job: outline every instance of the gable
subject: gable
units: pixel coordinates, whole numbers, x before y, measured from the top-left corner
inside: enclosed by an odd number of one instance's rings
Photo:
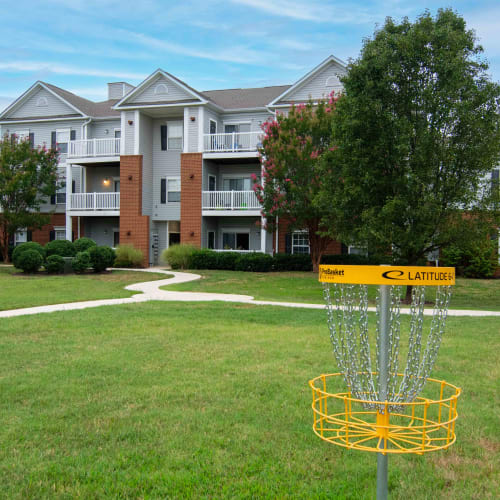
[[[304,102],[312,98],[312,100],[327,97],[333,91],[338,92],[342,90],[342,85],[338,77],[346,74],[346,69],[332,61],[322,69],[307,79],[300,85],[282,98],[277,104],[295,102]]]
[[[64,116],[72,116],[79,115],[75,110],[43,87],[38,87],[29,95],[12,108],[3,118],[32,118],[41,117]]]
[[[141,91],[128,100],[126,104],[164,103],[167,102],[178,102],[193,101],[194,96],[173,81],[160,74],[156,77]]]

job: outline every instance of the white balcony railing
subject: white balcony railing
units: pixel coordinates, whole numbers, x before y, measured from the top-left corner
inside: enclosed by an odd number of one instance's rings
[[[254,191],[202,191],[202,209],[205,210],[259,210],[261,206]]]
[[[103,211],[120,210],[120,192],[114,192],[104,193],[96,192],[89,193],[79,193],[71,194],[69,210],[80,211]]]
[[[104,139],[95,139],[77,140],[69,141],[68,146],[68,152],[67,157],[70,158],[98,157],[109,156],[120,156],[120,138],[106,138]]]
[[[238,132],[226,133],[204,134],[204,152],[233,152],[256,151],[260,145],[261,141],[262,132]]]

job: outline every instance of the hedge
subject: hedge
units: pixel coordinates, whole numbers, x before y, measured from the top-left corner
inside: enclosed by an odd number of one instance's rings
[[[54,254],[49,256],[46,261],[45,266],[48,273],[53,274],[59,274],[64,272],[65,262],[63,257]]]
[[[23,270],[26,273],[36,273],[41,266],[43,262],[42,257],[38,251],[33,249],[28,249],[23,252],[17,257],[17,263],[16,267]]]
[[[20,265],[18,260],[22,253],[28,250],[33,250],[39,253],[42,259],[42,264],[45,259],[46,253],[45,249],[38,243],[34,242],[26,242],[18,245],[13,249],[12,256],[12,261],[15,267],[21,269]]]
[[[74,241],[73,246],[74,244],[75,252],[77,253],[87,251],[89,248],[97,246],[96,242],[93,239],[85,237],[83,237]]]
[[[45,246],[47,256],[54,255],[58,255],[62,257],[71,257],[75,256],[76,252],[75,248],[73,243],[67,240],[55,240],[48,242]]]

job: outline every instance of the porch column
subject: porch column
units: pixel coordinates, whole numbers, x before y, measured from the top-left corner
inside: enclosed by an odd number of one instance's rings
[[[66,227],[65,225],[66,233],[66,238],[68,241],[72,241],[72,218],[70,214],[69,216],[69,212],[71,205],[72,183],[72,164],[67,162],[66,167]]]
[[[261,217],[261,251],[262,253],[266,253],[266,232],[267,232],[265,228],[267,220],[263,217]]]

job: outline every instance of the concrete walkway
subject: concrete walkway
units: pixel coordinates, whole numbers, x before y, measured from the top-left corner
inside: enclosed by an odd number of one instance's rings
[[[136,303],[151,301],[183,301],[187,302],[218,301],[259,305],[266,305],[296,308],[319,309],[325,309],[325,304],[312,304],[288,302],[282,302],[255,300],[252,296],[233,294],[189,292],[159,290],[162,286],[188,282],[200,279],[200,275],[190,273],[167,271],[161,268],[137,269],[128,269],[116,268],[119,270],[149,272],[164,274],[174,276],[161,280],[149,281],[126,286],[125,289],[139,293],[129,298],[109,299],[42,306],[4,311],[0,311],[0,318],[47,313],[59,311],[76,310],[109,305]],[[500,317],[500,311],[454,310],[448,310],[448,316],[495,316]],[[409,314],[409,308],[401,308],[401,314]],[[432,315],[432,309],[425,309],[424,314],[428,316]],[[369,312],[375,312],[375,307],[369,307]]]

